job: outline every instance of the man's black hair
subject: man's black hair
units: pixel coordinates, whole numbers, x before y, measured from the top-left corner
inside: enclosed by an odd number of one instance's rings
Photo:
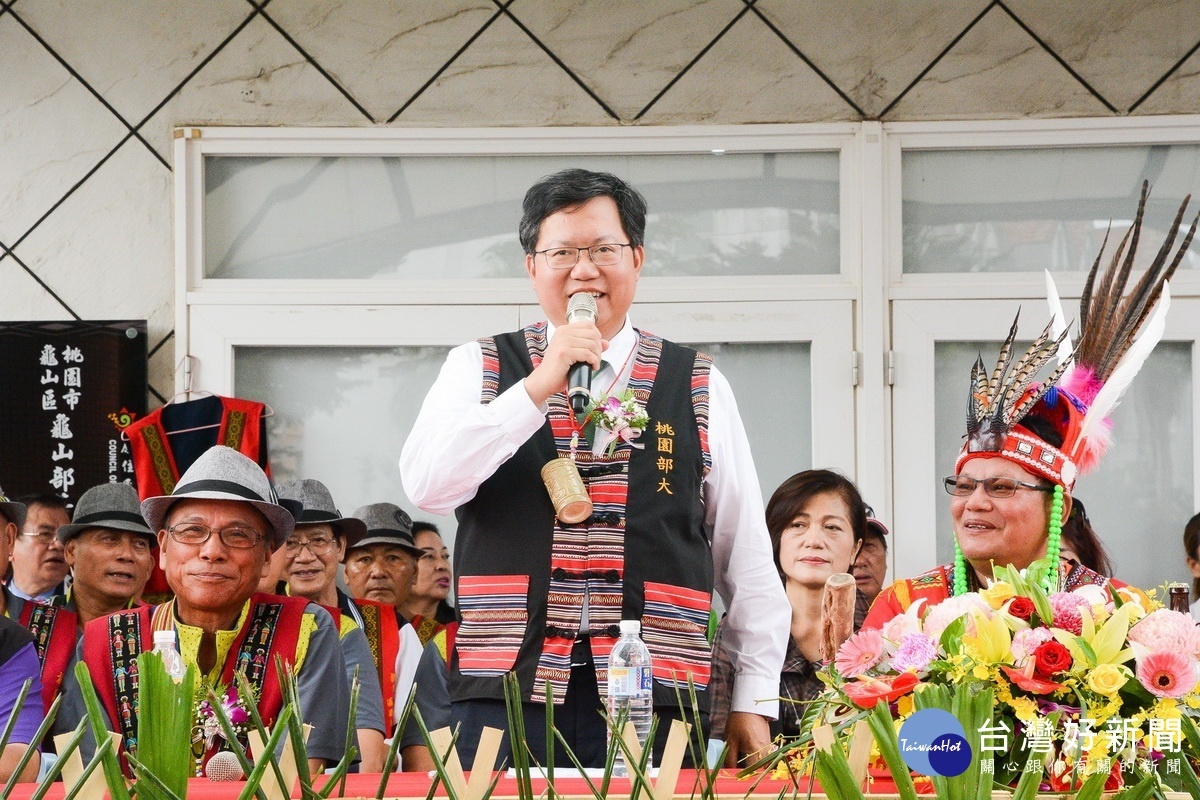
[[[596,197],[611,197],[616,204],[623,229],[630,245],[643,246],[647,206],[644,197],[629,184],[612,174],[572,168],[541,178],[527,191],[523,203],[523,214],[519,228],[519,240],[526,254],[533,254],[536,248],[542,220],[564,209],[575,208]]]
[[[70,515],[70,511],[67,500],[59,495],[48,493],[33,493],[15,499],[15,502],[23,503],[29,510],[35,505],[50,509],[57,509],[65,511]]]

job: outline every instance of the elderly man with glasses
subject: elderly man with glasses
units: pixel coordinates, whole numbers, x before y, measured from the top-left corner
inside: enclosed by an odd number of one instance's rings
[[[88,623],[78,652],[89,668],[101,703],[129,750],[136,746],[137,678],[130,670],[140,652],[152,650],[154,631],[174,630],[183,662],[196,665],[200,690],[236,685],[235,674],[243,671],[254,691],[258,713],[269,726],[283,707],[279,661],[294,670],[304,723],[313,725],[308,741],[309,767],[316,772],[342,757],[348,712],[348,693],[338,631],[328,611],[306,599],[257,594],[255,590],[275,550],[290,537],[295,523],[292,513],[280,503],[260,466],[231,448],[216,446],[205,452],[183,475],[171,495],[144,499],[140,509],[151,529],[157,530],[161,565],[175,599],[161,605],[120,612]],[[85,713],[80,689],[69,676],[64,707],[55,723],[58,731],[71,730]],[[238,745],[213,736],[205,752],[195,754],[198,771],[218,752]]]
[[[17,498],[26,508],[26,514],[11,551],[12,573],[7,585],[13,595],[21,599],[48,602],[65,592],[64,580],[69,570],[65,558],[63,545],[56,536],[58,528],[71,522],[65,499],[51,494],[36,494]]]

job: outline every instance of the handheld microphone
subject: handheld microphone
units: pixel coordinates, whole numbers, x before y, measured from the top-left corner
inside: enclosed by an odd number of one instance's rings
[[[235,753],[228,751],[220,751],[210,758],[205,767],[205,773],[210,781],[219,782],[240,781],[244,774]]]
[[[568,373],[568,396],[573,412],[578,415],[583,412],[591,397],[592,366],[585,362],[573,364]],[[566,313],[567,324],[586,320],[595,323],[599,314],[595,299],[589,292],[578,292],[570,297]]]

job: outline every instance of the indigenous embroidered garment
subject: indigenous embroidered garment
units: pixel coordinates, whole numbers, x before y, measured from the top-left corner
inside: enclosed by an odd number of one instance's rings
[[[515,668],[527,698],[544,703],[544,684],[550,683],[557,703],[563,699],[570,673],[570,655],[587,600],[587,624],[601,695],[606,692],[607,662],[621,618],[642,619],[642,635],[653,655],[656,702],[673,704],[675,690],[690,679],[701,689],[708,684],[711,651],[706,635],[713,583],[712,554],[704,525],[703,482],[710,465],[707,437],[709,359],[687,348],[638,331],[628,386],[650,415],[650,425],[635,447],[620,441],[610,454],[580,446],[574,457],[593,503],[593,516],[577,526],[558,523],[538,474],[543,464],[556,457],[569,456],[576,423],[563,393],[550,398],[547,423],[481,485],[474,498],[458,510],[460,524],[456,544],[460,622],[449,688],[454,699],[503,697],[500,676]],[[480,342],[483,358],[481,401],[486,405],[538,366],[546,347],[545,322]],[[548,563],[549,570],[529,573],[529,564]]]
[[[73,664],[79,632],[77,613],[63,606],[29,602],[25,602],[20,612],[19,623],[33,634],[37,654],[42,667],[42,698],[44,708],[47,712],[61,689],[65,674]]]
[[[399,623],[394,607],[366,599],[351,598],[339,589],[339,607],[343,613],[353,618],[362,629],[369,644],[373,661],[377,671],[379,685],[382,697],[386,736],[391,736],[395,719],[397,665],[401,647]]]
[[[897,581],[882,591],[872,605],[862,627],[878,630],[890,619],[904,613],[916,600],[925,599],[927,608],[952,596],[953,574],[953,565],[942,565],[911,579]],[[1126,588],[1129,585],[1116,579],[1107,578],[1077,563],[1065,561],[1060,562],[1060,586],[1062,591],[1070,591],[1085,585],[1098,585],[1108,590]]]
[[[303,667],[309,641],[316,628],[315,620],[304,611],[309,602],[301,598],[286,598],[270,595],[254,595],[245,605],[234,630],[218,631],[216,635],[217,658],[212,673],[197,677],[201,684],[211,687],[232,685],[235,681],[235,672],[243,671],[256,693],[258,712],[268,726],[275,718],[283,704],[277,668],[277,656],[299,673]],[[180,653],[185,663],[197,663],[202,634],[202,630],[180,623],[174,616],[172,602],[155,607],[146,606],[94,620],[85,627],[82,655],[96,681],[95,686],[99,699],[124,739],[126,749],[134,753],[137,743],[137,656],[153,648],[153,631],[176,628]],[[205,754],[205,761],[214,753],[215,749]]]

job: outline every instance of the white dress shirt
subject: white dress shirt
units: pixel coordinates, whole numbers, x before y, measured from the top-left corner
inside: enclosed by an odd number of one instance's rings
[[[726,379],[714,365],[710,373],[709,438],[712,467],[705,480],[705,523],[711,542],[716,590],[728,607],[726,642],[736,673],[731,709],[775,717],[778,712],[778,687],[790,624],[790,608],[775,568],[756,471],[735,398]],[[482,351],[476,341],[452,349],[425,400],[399,460],[403,484],[410,500],[428,513],[447,514],[474,497],[480,485],[546,423],[547,408],[535,406],[521,381],[482,406]],[[628,318],[603,355],[609,365],[593,376],[593,391],[619,392],[626,387],[637,336]],[[554,336],[554,326],[548,324],[547,339]]]

